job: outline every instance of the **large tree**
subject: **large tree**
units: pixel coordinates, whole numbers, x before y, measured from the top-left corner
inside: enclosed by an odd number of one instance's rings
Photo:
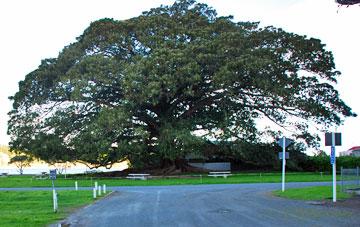
[[[340,5],[345,5],[349,6],[351,5],[360,4],[360,0],[334,0]]]
[[[57,58],[43,60],[40,66],[19,83],[19,91],[12,97],[13,109],[10,113],[8,132],[11,136],[10,148],[21,150],[44,160],[69,161],[78,160],[98,166],[108,166],[117,161],[128,159],[135,165],[162,166],[176,163],[188,153],[199,152],[205,144],[197,131],[219,140],[250,141],[258,140],[260,134],[256,124],[257,119],[266,118],[283,127],[292,127],[296,138],[301,138],[310,144],[317,139],[308,131],[309,125],[317,125],[324,129],[332,125],[341,124],[344,117],[356,115],[339,97],[334,85],[340,73],[336,71],[332,53],[326,50],[320,40],[286,32],[278,27],[259,27],[259,23],[235,22],[232,17],[218,17],[215,10],[204,4],[199,4],[192,0],[180,0],[171,5],[152,9],[135,18],[122,21],[103,19],[92,23],[76,41],[63,49]]]
[[[21,154],[22,153],[18,153],[16,156],[12,157],[8,163],[9,164],[14,164],[18,169],[18,173],[19,171],[20,175],[23,175],[23,169],[26,167],[30,166],[33,160],[34,159],[30,156]]]

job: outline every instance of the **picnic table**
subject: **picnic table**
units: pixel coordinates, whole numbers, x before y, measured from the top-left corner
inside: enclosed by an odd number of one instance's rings
[[[146,180],[150,175],[151,174],[140,173],[134,174],[136,173],[131,173],[125,178],[130,179],[137,179]]]
[[[43,179],[41,180],[45,179],[48,179],[49,177],[47,172],[41,172],[41,174],[38,174],[34,176],[36,180],[37,179]]]

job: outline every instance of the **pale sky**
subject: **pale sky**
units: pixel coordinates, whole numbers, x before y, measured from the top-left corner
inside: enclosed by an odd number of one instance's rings
[[[89,26],[90,22],[106,17],[121,20],[138,16],[144,11],[162,4],[168,5],[174,2],[169,0],[31,0],[6,0],[0,2],[0,86],[0,144],[6,144],[10,141],[6,133],[8,119],[7,114],[11,109],[11,104],[7,97],[15,94],[18,89],[18,82],[24,79],[25,75],[37,68],[42,59],[56,57],[63,47],[73,42]],[[360,19],[360,6],[355,6],[338,8],[334,0],[202,0],[198,2],[206,3],[216,9],[219,15],[233,15],[236,21],[261,21],[261,26],[272,25],[282,28],[286,31],[321,39],[327,49],[333,52],[337,69],[342,72],[337,87],[342,98],[356,113],[360,114],[360,103],[359,99],[360,81],[359,73],[360,57],[360,30],[358,26]],[[342,151],[354,146],[360,146],[360,117],[346,119],[345,124],[337,129],[343,135],[343,145],[336,150]],[[328,153],[330,149],[323,147]]]

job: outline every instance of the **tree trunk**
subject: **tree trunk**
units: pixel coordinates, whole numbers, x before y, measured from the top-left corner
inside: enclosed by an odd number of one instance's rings
[[[160,172],[164,175],[168,175],[181,173],[186,172],[207,172],[207,170],[200,168],[195,167],[188,165],[186,159],[180,158],[176,158],[175,160],[167,159],[163,159],[161,167],[162,171]]]

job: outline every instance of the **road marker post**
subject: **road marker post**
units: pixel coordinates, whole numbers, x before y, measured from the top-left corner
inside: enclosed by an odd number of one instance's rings
[[[75,190],[78,191],[78,183],[79,182],[75,181]]]
[[[97,195],[97,188],[94,187],[93,190],[93,198],[96,199]]]
[[[103,184],[103,193],[106,194],[106,186],[107,185]]]

